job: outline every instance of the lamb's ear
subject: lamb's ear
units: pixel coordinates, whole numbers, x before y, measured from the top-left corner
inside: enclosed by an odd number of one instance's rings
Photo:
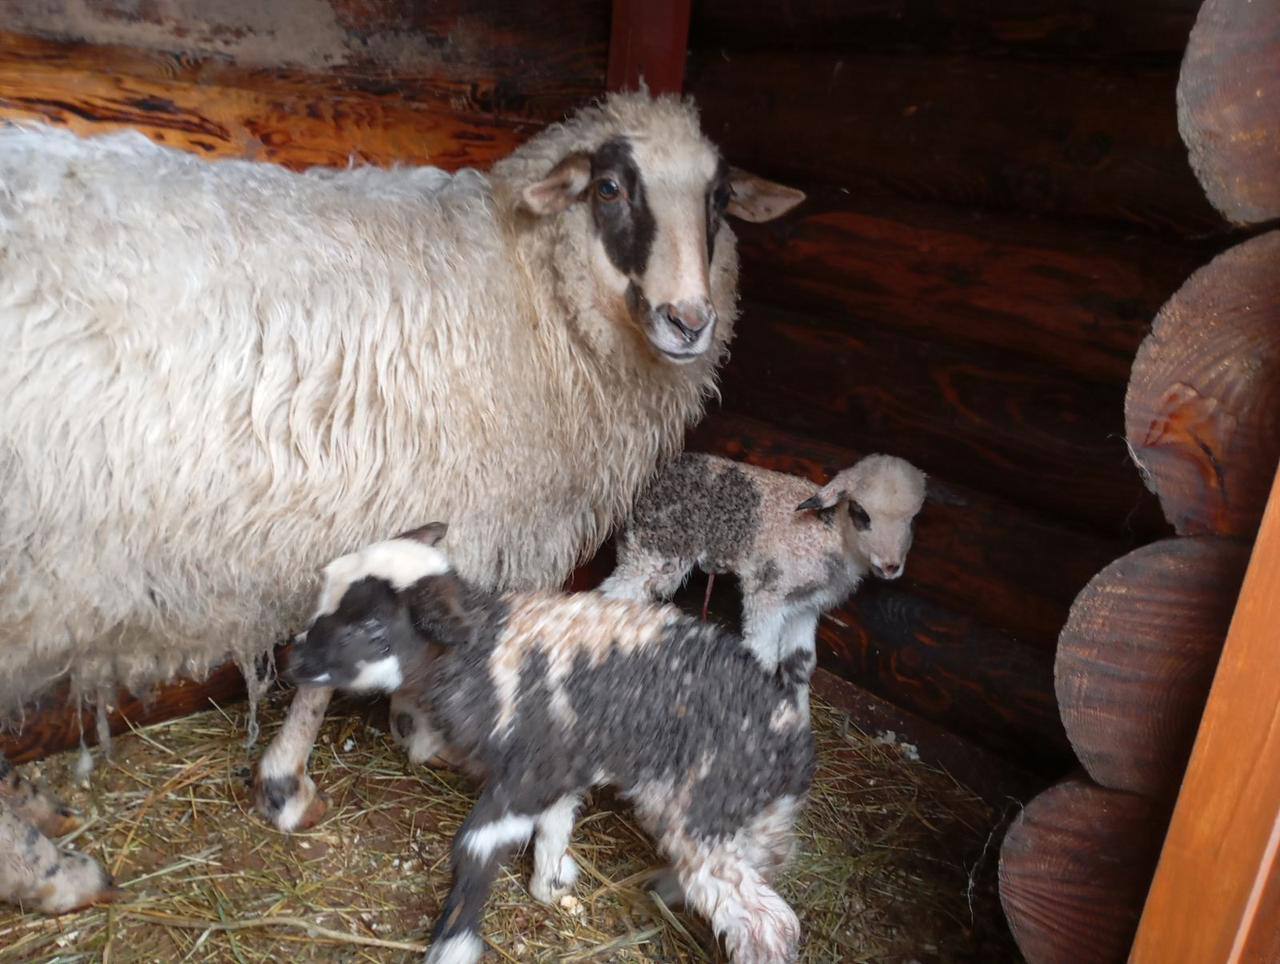
[[[428,546],[434,547],[443,540],[448,530],[448,525],[443,522],[433,522],[405,532],[395,538],[400,539],[406,539],[416,541]]]
[[[474,598],[457,574],[451,572],[424,578],[403,591],[413,625],[429,642],[452,647],[473,643],[483,625],[485,613],[478,598]]]
[[[849,492],[845,489],[842,481],[833,480],[812,496],[801,503],[796,507],[796,511],[810,511],[831,509],[842,501],[847,501],[851,498]]]
[[[727,208],[728,214],[749,222],[757,223],[771,221],[790,211],[806,199],[804,192],[762,178],[737,168],[730,168],[730,183],[732,195]]]
[[[523,207],[537,217],[558,213],[566,209],[583,194],[590,180],[591,157],[584,153],[573,153],[561,160],[543,179],[524,188],[521,197]]]

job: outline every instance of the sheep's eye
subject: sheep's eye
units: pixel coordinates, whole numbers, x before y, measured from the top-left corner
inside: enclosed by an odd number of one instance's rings
[[[855,528],[858,531],[866,531],[870,526],[870,519],[868,514],[861,506],[856,503],[850,503],[849,508],[849,512]]]
[[[389,642],[383,642],[378,648],[377,652],[379,656],[383,657],[390,656],[392,648]]]
[[[596,190],[597,197],[601,200],[607,202],[611,202],[617,200],[621,195],[621,190],[617,182],[610,178],[604,178],[597,183]]]

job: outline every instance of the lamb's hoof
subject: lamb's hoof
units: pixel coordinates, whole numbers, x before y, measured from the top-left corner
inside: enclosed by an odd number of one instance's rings
[[[327,811],[328,805],[325,796],[318,791],[313,781],[304,773],[283,776],[265,777],[259,772],[254,781],[254,798],[256,808],[261,815],[278,830],[286,833],[309,829],[319,822]]]
[[[124,900],[129,896],[127,891],[116,887],[111,877],[103,867],[87,855],[75,852],[65,852],[60,855],[60,863],[52,878],[41,889],[36,900],[36,909],[45,914],[58,915],[71,913],[92,907]]]
[[[578,865],[567,853],[562,856],[557,875],[551,879],[544,879],[535,874],[530,883],[530,891],[533,897],[542,904],[555,905],[572,890],[579,876]]]
[[[654,873],[645,888],[652,893],[668,907],[673,909],[682,907],[685,901],[685,896],[675,871],[668,867]]]
[[[67,807],[59,805],[50,813],[35,822],[39,830],[48,837],[55,838],[61,837],[71,833],[81,827],[81,821],[74,812]]]

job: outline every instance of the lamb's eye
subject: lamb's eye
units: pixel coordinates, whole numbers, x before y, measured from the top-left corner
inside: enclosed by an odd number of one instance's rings
[[[383,642],[377,649],[378,655],[382,657],[390,656],[392,648],[389,642]]]
[[[621,190],[617,182],[610,178],[604,178],[597,183],[596,190],[597,197],[601,200],[607,202],[616,201],[621,195]]]
[[[850,503],[849,508],[849,512],[855,528],[858,531],[864,531],[870,527],[870,519],[868,514],[861,506],[856,503]]]

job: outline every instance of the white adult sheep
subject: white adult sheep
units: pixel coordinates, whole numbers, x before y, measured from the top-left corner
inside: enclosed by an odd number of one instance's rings
[[[882,454],[867,455],[820,487],[802,478],[706,454],[686,453],[670,461],[638,499],[632,517],[618,541],[618,566],[600,588],[605,596],[658,601],[672,597],[696,564],[711,574],[729,572],[739,577],[743,598],[743,642],[764,664],[772,666],[791,660],[788,672],[807,678],[816,662],[815,639],[818,616],[847,599],[869,570],[882,579],[895,579],[902,575],[913,537],[913,522],[925,502],[926,476],[904,459]]]
[[[44,126],[0,129],[0,483],[0,711],[12,710],[63,677],[89,700],[182,675],[198,675],[230,655],[247,668],[305,615],[306,592],[317,565],[376,536],[435,516],[455,519],[458,571],[492,589],[555,586],[595,547],[703,407],[735,318],[737,259],[724,213],[764,221],[794,206],[804,195],[728,168],[702,134],[691,103],[618,94],[541,133],[486,174],[418,168],[291,172],[265,163],[202,161],[129,134],[86,140]],[[105,874],[75,886],[44,887],[23,840],[30,821],[0,821],[0,858],[16,861],[22,881],[0,883],[0,897],[46,911],[66,910],[103,893]],[[329,695],[320,691],[291,708],[290,732],[318,725]]]

